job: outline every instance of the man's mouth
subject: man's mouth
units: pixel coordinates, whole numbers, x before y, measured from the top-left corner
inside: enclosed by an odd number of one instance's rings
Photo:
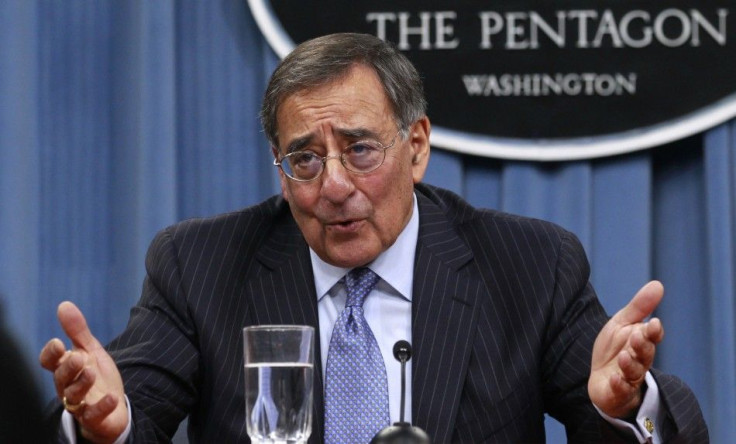
[[[342,233],[347,233],[355,231],[359,228],[363,221],[360,219],[352,219],[346,220],[332,222],[327,224],[327,228],[330,230]]]

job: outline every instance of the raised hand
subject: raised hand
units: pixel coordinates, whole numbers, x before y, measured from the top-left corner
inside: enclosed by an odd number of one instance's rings
[[[658,281],[652,281],[640,289],[628,304],[613,316],[600,332],[594,344],[588,390],[591,401],[607,415],[618,418],[626,418],[636,411],[641,403],[643,394],[642,387],[646,373],[650,368],[654,358],[656,346],[663,338],[664,332],[661,322],[656,318],[643,322],[651,314],[662,299],[664,292],[663,286]]]
[[[96,338],[92,334],[81,311],[72,302],[63,302],[58,306],[57,315],[62,327],[72,344],[71,350],[67,350],[63,342],[57,338],[50,340],[41,351],[39,359],[42,366],[53,373],[55,387],[59,398],[63,400],[66,409],[74,416],[80,427],[81,434],[85,439],[97,443],[113,442],[127,428],[128,416],[121,376],[113,360]]]

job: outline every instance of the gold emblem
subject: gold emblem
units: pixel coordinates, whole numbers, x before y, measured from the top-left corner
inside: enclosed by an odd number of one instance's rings
[[[645,418],[644,423],[644,425],[646,429],[649,433],[652,433],[654,430],[654,425],[653,421],[649,418]]]

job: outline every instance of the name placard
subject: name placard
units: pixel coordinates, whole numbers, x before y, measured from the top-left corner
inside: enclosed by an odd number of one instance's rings
[[[364,32],[392,42],[411,59],[423,77],[433,126],[432,143],[442,148],[489,157],[537,160],[566,160],[606,156],[655,146],[700,132],[736,116],[736,67],[734,3],[722,0],[635,1],[605,0],[594,2],[575,0],[548,2],[512,0],[502,2],[480,1],[321,1],[249,0],[249,5],[264,35],[279,56],[284,57],[297,43],[321,35],[336,32]]]

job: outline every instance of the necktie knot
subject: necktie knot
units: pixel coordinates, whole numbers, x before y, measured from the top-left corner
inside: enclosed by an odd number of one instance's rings
[[[347,296],[346,307],[362,307],[366,297],[372,290],[378,282],[379,276],[368,267],[352,269],[346,276]]]

